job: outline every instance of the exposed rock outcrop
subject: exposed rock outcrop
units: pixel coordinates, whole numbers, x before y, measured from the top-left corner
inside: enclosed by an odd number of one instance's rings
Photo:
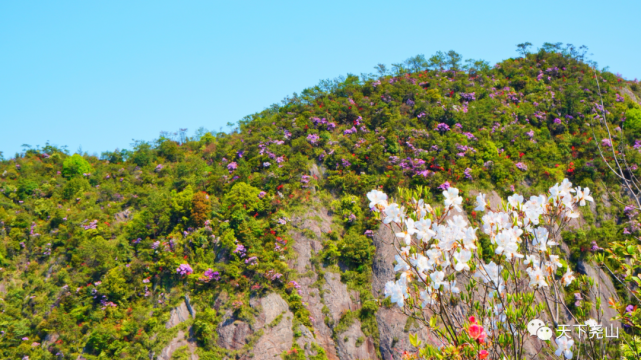
[[[293,341],[292,321],[293,317],[288,305],[278,293],[271,293],[257,302],[253,302],[252,306],[256,307],[260,306],[261,310],[259,317],[257,318],[256,329],[262,329],[263,334],[254,345],[251,352],[240,359],[266,360],[279,359],[281,354],[291,348]]]
[[[166,328],[169,329],[189,319],[190,315],[195,317],[195,313],[192,315],[187,304],[187,301],[182,301],[180,305],[171,310],[170,314],[170,318],[166,324]]]
[[[314,255],[322,250],[322,234],[331,231],[332,215],[325,209],[320,207],[308,211],[303,215],[297,216],[292,219],[292,224],[295,229],[291,234],[294,240],[293,248],[299,256],[289,265],[300,273],[305,275],[296,280],[300,286],[299,292],[312,316],[313,334],[307,329],[300,329],[303,335],[298,342],[305,350],[307,355],[313,355],[311,343],[314,342],[324,350],[329,360],[346,359],[377,359],[377,353],[373,340],[362,333],[360,321],[356,320],[347,330],[335,335],[334,329],[339,323],[341,318],[346,312],[361,309],[357,293],[348,290],[347,285],[341,282],[340,275],[332,272],[327,269],[314,269],[311,259]],[[317,286],[318,274],[313,270],[322,270],[324,273],[320,292]],[[347,337],[348,341],[342,341]]]
[[[198,360],[198,356],[196,353],[196,340],[183,330],[179,330],[177,334],[161,352],[156,359],[161,360],[170,360],[176,350],[182,347],[186,346],[190,354],[190,360]],[[195,317],[195,312],[189,303],[189,299],[188,295],[185,295],[185,300],[178,306],[172,309],[170,313],[170,318],[165,325],[166,329],[170,329],[190,319],[190,317]]]
[[[377,359],[375,346],[372,340],[364,335],[361,329],[360,322],[355,321],[348,329],[340,333],[337,340],[338,355],[341,360]]]
[[[227,312],[223,320],[219,325],[217,329],[218,339],[218,345],[229,350],[238,350],[243,348],[247,343],[248,338],[253,332],[250,326],[246,322],[235,319],[231,312]]]
[[[195,341],[191,338],[187,338],[185,332],[180,329],[175,338],[171,340],[169,344],[163,349],[161,353],[157,358],[157,360],[171,360],[172,356],[178,349],[186,346],[189,352],[189,360],[198,360],[199,358],[196,352],[197,347]]]

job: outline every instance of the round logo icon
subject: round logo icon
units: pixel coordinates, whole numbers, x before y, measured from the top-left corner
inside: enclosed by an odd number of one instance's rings
[[[537,331],[536,334],[539,339],[545,341],[550,340],[552,337],[553,331],[549,327],[543,326],[544,327],[540,327]]]
[[[535,336],[537,335],[537,330],[540,328],[545,326],[544,322],[538,319],[533,319],[528,323],[527,328],[527,329],[530,334],[530,335]]]

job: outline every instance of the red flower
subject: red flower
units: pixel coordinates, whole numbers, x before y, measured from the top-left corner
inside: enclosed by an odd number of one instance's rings
[[[489,355],[489,353],[485,350],[481,350],[479,353],[479,357],[480,359],[484,359],[488,357]]]
[[[470,316],[469,320],[471,324],[468,330],[468,333],[470,337],[476,340],[480,343],[484,343],[484,341],[487,335],[483,327],[479,325],[478,324],[474,316]]]

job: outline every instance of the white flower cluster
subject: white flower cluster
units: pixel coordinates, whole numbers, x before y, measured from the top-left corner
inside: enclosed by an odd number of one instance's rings
[[[475,277],[479,278],[493,290],[490,296],[504,292],[503,266],[494,262],[486,264],[478,257],[476,228],[471,227],[467,220],[459,215],[448,217],[451,210],[456,208],[460,213],[463,200],[458,189],[451,187],[443,192],[445,208],[440,214],[422,200],[412,200],[407,209],[396,203],[388,203],[388,195],[374,189],[367,194],[372,210],[381,214],[382,223],[393,228],[399,245],[395,271],[401,272],[399,280],[387,282],[384,294],[401,308],[410,295],[408,287],[413,278],[424,285],[420,294],[422,307],[435,304],[438,297],[444,294],[456,294],[460,292],[456,285],[455,274],[476,268]],[[567,179],[549,189],[549,195],[532,196],[529,201],[524,202],[523,196],[517,194],[510,196],[499,210],[491,210],[484,194],[478,194],[476,211],[487,211],[482,218],[482,231],[488,235],[496,253],[512,264],[522,259],[530,279],[529,286],[533,288],[546,287],[558,268],[563,266],[558,256],[551,254],[549,247],[558,245],[548,231],[558,229],[555,220],[566,222],[579,216],[576,207],[585,205],[587,201],[593,201],[589,189],[573,188]],[[567,286],[575,279],[569,267],[560,281]]]

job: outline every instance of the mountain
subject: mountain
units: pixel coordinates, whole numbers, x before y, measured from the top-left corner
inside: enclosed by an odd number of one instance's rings
[[[578,49],[548,45],[540,50],[490,66],[481,60],[462,63],[457,53],[438,54],[427,60],[420,55],[394,67],[393,73],[379,65],[379,75],[353,76],[323,82],[245,119],[230,133],[165,136],[151,142],[138,141],[132,150],[105,152],[100,157],[72,154],[50,145],[0,162],[0,350],[2,358],[61,359],[273,359],[328,359],[399,358],[409,348],[408,334],[418,331],[418,323],[393,311],[381,295],[385,281],[394,278],[391,250],[384,245],[389,235],[369,209],[365,193],[377,187],[392,195],[400,186],[429,188],[428,203],[441,202],[444,183],[462,190],[465,213],[475,222],[472,195],[481,190],[501,197],[517,192],[527,195],[539,193],[564,178],[595,191],[596,205],[582,212],[577,232],[564,234],[567,255],[575,269],[588,266],[593,242],[602,247],[627,237],[624,204],[613,200],[626,194],[599,154],[597,143],[624,151],[637,177],[641,134],[640,85],[606,71],[595,72]],[[615,143],[604,140],[599,88]]]

